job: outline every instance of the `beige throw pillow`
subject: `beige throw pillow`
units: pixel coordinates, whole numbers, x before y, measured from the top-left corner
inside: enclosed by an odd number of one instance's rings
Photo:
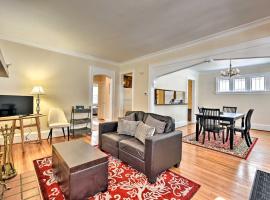
[[[135,134],[135,138],[136,138],[144,144],[145,144],[145,139],[148,137],[150,137],[154,135],[155,129],[154,127],[151,127],[147,125],[142,122],[139,122],[139,123],[136,130]]]
[[[130,121],[122,119],[119,119],[118,122],[118,126],[117,130],[118,134],[128,135],[133,136],[135,135],[135,132],[139,123],[139,121]]]
[[[166,124],[165,122],[158,120],[154,118],[150,115],[148,115],[146,119],[145,124],[146,124],[152,127],[155,127],[155,133],[159,134],[164,133],[165,128]]]

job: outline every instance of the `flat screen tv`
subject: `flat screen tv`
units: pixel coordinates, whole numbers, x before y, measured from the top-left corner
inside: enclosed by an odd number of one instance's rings
[[[33,114],[33,96],[22,96],[4,95],[0,95],[0,117],[4,117],[18,115],[28,115]]]

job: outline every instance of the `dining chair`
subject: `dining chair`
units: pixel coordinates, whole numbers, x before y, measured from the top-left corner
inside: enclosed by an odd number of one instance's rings
[[[237,107],[223,106],[223,112],[230,113],[236,113],[237,111]]]
[[[223,106],[223,113],[236,113],[237,111],[237,107]],[[229,129],[230,123],[226,121],[221,121],[221,125],[225,127],[226,127],[227,135],[229,134]]]
[[[202,129],[202,120],[198,119],[200,120],[199,123],[199,135],[201,133]],[[203,113],[203,107],[199,107],[198,105],[198,109],[199,113]]]
[[[251,118],[254,111],[254,109],[249,109],[249,110],[246,116],[245,121],[244,127],[235,127],[234,130],[236,132],[240,132],[243,137],[244,135],[248,148],[252,143],[252,141],[250,136],[251,122]]]
[[[52,133],[53,129],[58,128],[62,128],[62,131],[65,138],[65,129],[66,127],[69,134],[69,130],[70,124],[67,120],[63,110],[59,108],[51,108],[49,111],[48,119],[48,123],[50,130],[49,134],[47,139],[50,139],[50,143],[52,139]]]
[[[210,133],[213,133],[214,138],[216,141],[216,133],[218,133],[222,132],[222,141],[224,145],[225,141],[224,135],[224,130],[225,128],[220,125],[220,109],[203,108],[202,110],[203,112],[202,122],[203,130],[203,136],[202,145],[203,143],[204,145],[206,132],[208,132],[208,140],[210,140]]]

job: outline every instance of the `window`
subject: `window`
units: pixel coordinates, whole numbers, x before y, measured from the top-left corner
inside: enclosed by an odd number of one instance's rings
[[[246,91],[246,79],[244,78],[238,78],[234,79],[234,86],[233,84],[234,88],[234,91],[241,92]]]
[[[254,91],[264,91],[265,89],[265,79],[262,75],[261,77],[252,77],[251,80],[251,90]]]
[[[263,73],[257,73],[241,75],[230,78],[218,77],[216,79],[216,93],[225,93],[229,94],[238,93],[244,94],[245,93],[266,93],[270,92],[270,72],[265,72]]]
[[[98,86],[96,83],[93,87],[93,104],[96,105],[98,104]]]
[[[221,92],[229,92],[230,90],[230,80],[226,79],[220,79],[218,85],[218,91]]]

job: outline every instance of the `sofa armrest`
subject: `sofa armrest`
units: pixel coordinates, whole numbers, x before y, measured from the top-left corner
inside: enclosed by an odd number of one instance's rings
[[[146,138],[145,143],[145,160],[146,164],[145,167],[146,175],[153,181],[159,173],[174,166],[175,165],[179,165],[180,161],[181,161],[182,151],[182,132],[178,131],[168,133],[164,134],[160,134],[152,136],[153,137]]]
[[[98,135],[99,139],[98,137],[99,141],[99,146],[101,149],[102,142],[101,137],[103,133],[114,132],[116,132],[117,131],[118,123],[117,121],[112,121],[114,122],[109,122],[99,123],[99,137]]]

